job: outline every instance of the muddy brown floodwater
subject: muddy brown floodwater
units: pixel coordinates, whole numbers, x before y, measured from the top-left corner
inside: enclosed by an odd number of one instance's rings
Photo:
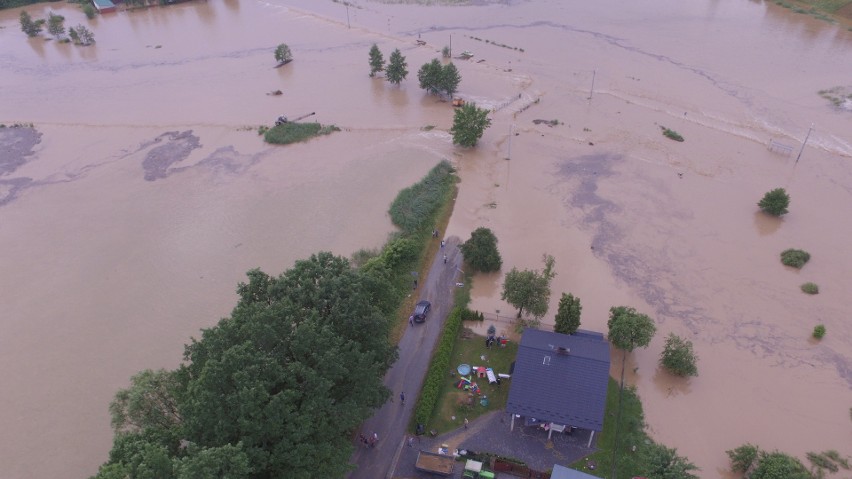
[[[495,230],[506,268],[540,268],[543,252],[557,258],[551,313],[564,290],[583,300],[583,328],[605,331],[609,307],[628,304],[655,317],[660,331],[650,347],[632,354],[628,378],[639,388],[652,436],[688,456],[708,479],[726,474],[725,450],[747,442],[796,454],[831,448],[852,455],[852,387],[851,298],[852,114],[816,94],[821,90],[852,87],[852,31],[765,2],[720,0],[626,2],[542,0],[481,1],[469,6],[427,6],[358,1],[348,9],[341,3],[315,0],[213,1],[101,16],[89,22],[72,4],[39,4],[26,9],[37,18],[54,8],[70,25],[87,24],[98,42],[89,48],[25,37],[18,27],[19,8],[0,12],[0,124],[32,123],[34,128],[0,129],[0,379],[0,460],[5,478],[89,477],[106,458],[112,441],[107,405],[136,370],[177,366],[184,342],[228,313],[245,270],[258,266],[275,274],[318,249],[343,254],[380,245],[391,230],[386,207],[399,189],[415,181],[443,157],[456,162],[463,182],[448,232],[464,238],[477,226]],[[451,41],[454,52],[471,50],[471,60],[455,60],[463,77],[459,95],[494,110],[492,126],[473,151],[450,145],[451,106],[419,91],[415,71]],[[314,112],[318,121],[339,125],[343,132],[280,149],[264,145],[253,130],[279,116]],[[656,366],[664,337],[671,331],[691,339],[700,357],[698,378],[674,379]],[[412,73],[399,88],[368,77],[367,50],[374,41],[386,54],[399,47]],[[475,278],[472,307],[508,319],[514,311],[500,299],[500,273]],[[793,196],[789,215],[777,221],[755,211],[763,192],[781,186]],[[806,248],[814,257],[800,272],[779,265],[778,252],[789,247]],[[274,69],[273,47],[288,42],[296,61]],[[821,342],[809,340],[810,329],[822,322],[829,332]],[[820,284],[820,295],[806,296],[797,287],[808,280]],[[678,131],[687,141],[676,143],[661,136],[661,125]],[[798,162],[795,158],[811,124],[814,128]],[[790,148],[788,152],[767,149],[770,139]]]

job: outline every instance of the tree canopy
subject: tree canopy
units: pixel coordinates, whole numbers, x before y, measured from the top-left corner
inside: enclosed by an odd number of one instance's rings
[[[575,297],[570,293],[563,293],[558,306],[558,310],[555,319],[554,332],[565,334],[572,334],[576,332],[580,325],[580,320],[582,308],[581,303],[579,298]]]
[[[251,478],[286,478],[343,477],[352,448],[348,434],[389,397],[381,379],[396,357],[396,349],[388,340],[390,321],[377,306],[375,291],[391,287],[377,275],[368,275],[352,268],[347,260],[325,252],[296,263],[293,268],[274,278],[259,270],[248,271],[248,282],[238,285],[239,301],[231,314],[185,347],[184,363],[177,371],[147,371],[133,377],[131,388],[118,393],[111,409],[117,431],[109,462],[98,472],[97,479],[133,477],[186,478],[194,477]]]
[[[408,73],[405,58],[401,53],[399,49],[395,49],[390,55],[389,62],[386,72],[387,80],[392,83],[398,85],[406,78]]]
[[[44,19],[34,20],[32,18],[28,12],[22,9],[19,16],[21,30],[30,37],[34,37],[39,35],[43,28],[45,21]]]
[[[731,461],[731,467],[734,472],[742,473],[745,479],[810,479],[814,477],[800,461],[794,457],[779,451],[768,452],[760,450],[757,446],[747,443],[737,448],[726,452]]]
[[[440,61],[436,58],[430,62],[423,65],[421,67],[418,71],[418,79],[420,88],[425,90],[431,94],[438,94],[441,90],[442,75],[443,69]]]
[[[610,343],[626,352],[631,352],[637,347],[647,347],[656,331],[656,328],[652,319],[646,315],[639,313],[632,307],[619,306],[610,308],[610,317],[608,321],[608,325],[609,331],[608,336]]]
[[[692,342],[682,338],[671,332],[666,340],[663,352],[661,353],[660,364],[672,373],[679,376],[698,376],[697,363],[698,357],[694,352]]]
[[[688,458],[678,455],[676,449],[667,447],[659,444],[653,444],[642,452],[646,457],[645,463],[649,465],[650,469],[643,474],[649,479],[698,479],[698,476],[692,472],[699,468],[689,461]]]
[[[65,18],[62,16],[50,11],[48,15],[48,32],[56,38],[60,38],[65,32],[64,22]]]
[[[501,298],[518,309],[518,318],[520,318],[525,310],[536,318],[540,318],[546,314],[550,295],[550,281],[555,275],[553,268],[555,261],[552,256],[545,254],[543,258],[546,267],[541,273],[537,270],[526,270],[520,271],[514,267],[505,277]]]
[[[370,73],[370,77],[374,77],[376,73],[383,70],[385,62],[383,55],[375,42],[371,47],[369,51],[369,64],[371,69]]]
[[[489,272],[498,271],[503,263],[497,247],[498,240],[492,231],[488,228],[480,227],[473,231],[470,238],[459,247],[466,262],[475,270],[483,272]]]
[[[280,63],[287,63],[292,61],[292,52],[287,44],[282,43],[277,46],[275,50],[274,55],[275,59]]]
[[[763,211],[774,216],[780,216],[787,213],[790,201],[790,197],[787,193],[784,188],[776,188],[766,193],[762,199],[758,203],[759,208]]]
[[[448,97],[452,97],[458,89],[458,86],[461,80],[461,77],[457,68],[452,62],[442,67],[440,89],[445,92]]]
[[[465,147],[474,147],[485,131],[491,124],[491,120],[487,116],[489,110],[478,108],[475,103],[467,103],[455,110],[453,125],[450,131],[453,136],[453,143]]]

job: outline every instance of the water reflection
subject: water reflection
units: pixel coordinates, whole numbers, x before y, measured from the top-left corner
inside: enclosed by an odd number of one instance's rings
[[[664,367],[658,367],[652,379],[654,385],[665,397],[670,398],[691,393],[690,378],[679,377],[669,372]]]
[[[754,214],[754,224],[756,229],[761,236],[769,235],[775,233],[783,223],[783,218],[773,216],[757,210]]]

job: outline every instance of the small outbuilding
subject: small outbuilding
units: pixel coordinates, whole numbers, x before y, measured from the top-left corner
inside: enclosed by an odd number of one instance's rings
[[[599,479],[598,477],[579,471],[556,464],[553,467],[552,473],[550,477],[552,479]]]
[[[570,335],[534,329],[526,329],[520,341],[506,409],[512,416],[511,426],[513,430],[516,417],[525,417],[528,423],[542,423],[549,433],[577,428],[591,431],[588,444],[590,448],[595,432],[603,431],[603,426],[610,366],[610,348],[602,333],[580,330]]]
[[[92,0],[92,3],[99,13],[104,13],[115,12],[117,7],[111,0]]]

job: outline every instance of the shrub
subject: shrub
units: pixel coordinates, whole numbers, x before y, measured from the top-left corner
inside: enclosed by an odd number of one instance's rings
[[[824,325],[820,324],[820,325],[815,326],[813,330],[812,335],[815,339],[822,339],[826,333],[826,328]]]
[[[498,271],[503,263],[497,247],[498,240],[492,231],[488,228],[480,227],[473,231],[470,238],[466,242],[462,244],[460,248],[466,262],[475,270],[483,272],[489,272]]]
[[[805,293],[813,295],[819,293],[819,288],[817,284],[812,282],[808,282],[801,285],[801,290]]]
[[[439,397],[441,388],[449,368],[455,340],[462,322],[462,308],[455,307],[447,318],[438,347],[434,354],[424,382],[415,412],[415,419],[417,424],[427,425],[432,416]]]
[[[277,46],[274,53],[275,58],[278,62],[283,64],[292,61],[292,53],[288,45],[282,43]]]
[[[781,261],[784,265],[797,268],[801,268],[810,260],[810,254],[805,251],[797,249],[787,249],[781,253]]]
[[[340,131],[340,129],[333,125],[324,126],[319,123],[303,123],[289,122],[269,128],[264,134],[264,138],[266,142],[276,144],[287,144],[304,141],[313,137],[323,135],[329,134],[335,131]]]
[[[401,191],[392,203],[389,211],[392,222],[407,234],[412,234],[429,224],[441,205],[444,196],[454,183],[453,168],[449,162],[443,160],[431,170],[421,181]]]
[[[93,19],[96,15],[96,10],[91,4],[87,3],[83,5],[82,10],[85,15],[88,19]]]
[[[664,136],[675,141],[682,142],[684,141],[684,139],[680,134],[673,130],[661,126],[663,133]]]
[[[442,53],[442,57],[446,59],[451,57],[451,51],[449,47],[450,46],[444,46],[441,53]]]
[[[565,334],[575,334],[580,325],[582,306],[579,298],[570,293],[563,293],[558,306],[558,311],[555,317],[554,332]]]
[[[759,208],[763,211],[774,216],[780,216],[787,213],[790,201],[790,197],[783,188],[776,188],[766,193],[762,199],[758,203]]]
[[[684,339],[671,332],[666,340],[664,348],[660,358],[660,364],[672,373],[679,376],[697,376],[698,372],[696,363],[698,359],[693,350],[692,342]]]

